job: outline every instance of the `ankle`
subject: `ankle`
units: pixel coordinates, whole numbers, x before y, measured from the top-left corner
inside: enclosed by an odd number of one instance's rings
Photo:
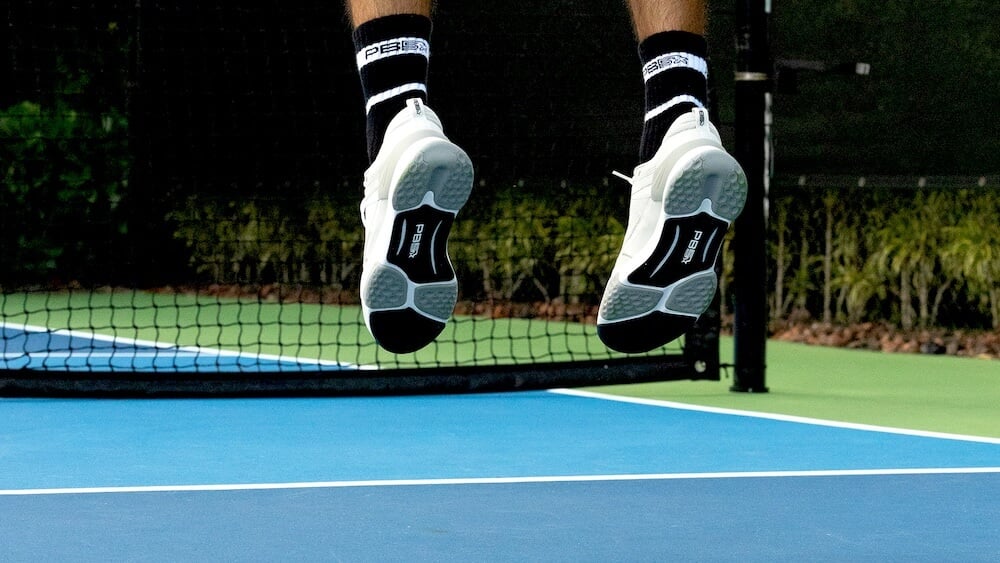
[[[667,31],[652,35],[641,42],[639,48],[645,86],[645,115],[640,150],[640,161],[649,160],[657,150],[664,136],[676,119],[697,107],[705,107],[707,102],[707,44],[703,36],[681,31]]]
[[[427,77],[431,23],[429,17],[413,14],[402,14],[383,17],[368,21],[358,27],[353,35],[361,84],[366,106],[366,124],[369,160],[373,161],[382,144],[386,128],[393,117],[406,106],[406,99],[417,98],[427,102]]]

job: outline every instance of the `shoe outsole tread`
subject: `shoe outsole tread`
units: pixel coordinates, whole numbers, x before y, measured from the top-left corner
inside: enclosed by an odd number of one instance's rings
[[[399,174],[389,194],[392,224],[392,236],[389,248],[379,250],[381,259],[370,267],[372,272],[362,292],[362,298],[367,310],[367,324],[377,343],[389,352],[402,353],[416,351],[430,343],[440,334],[453,311],[457,298],[457,280],[447,252],[447,240],[455,216],[471,194],[473,178],[473,167],[466,153],[452,143],[443,140],[428,143],[415,154]]]
[[[707,309],[715,295],[718,283],[715,267],[727,227],[741,212],[745,202],[747,189],[746,180],[738,163],[722,149],[703,151],[681,166],[680,171],[667,188],[662,205],[663,224],[656,236],[656,245],[645,260],[631,271],[610,280],[601,304],[601,321],[598,325],[598,335],[606,345],[615,350],[628,353],[646,352],[678,338],[691,329],[699,316]]]

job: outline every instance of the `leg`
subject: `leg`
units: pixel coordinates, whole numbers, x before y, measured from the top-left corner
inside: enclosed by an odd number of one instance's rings
[[[348,6],[355,28],[353,36],[365,104],[370,166],[364,176],[365,195],[360,207],[366,235],[360,288],[364,321],[378,344],[388,351],[398,353],[413,352],[433,341],[443,329],[457,301],[457,282],[447,251],[447,238],[456,214],[466,201],[472,189],[473,170],[467,154],[445,137],[439,117],[425,104],[428,100],[426,82],[430,48],[430,0],[350,0]]]
[[[706,22],[705,0],[628,0],[629,8],[637,38],[641,42],[653,34],[666,31],[676,30],[683,31],[703,36],[705,32]]]
[[[645,352],[682,336],[711,303],[717,288],[715,265],[728,226],[742,210],[746,195],[746,179],[738,163],[723,148],[716,128],[710,123],[705,109],[707,94],[707,47],[704,39],[705,15],[703,2],[675,0],[629,0],[634,21],[645,83],[646,109],[639,165],[633,174],[629,216],[624,242],[605,291],[598,317],[598,334],[609,347],[624,352]]]
[[[403,14],[418,14],[429,18],[431,14],[431,0],[347,0],[346,4],[353,26],[356,28],[362,24],[380,17]]]

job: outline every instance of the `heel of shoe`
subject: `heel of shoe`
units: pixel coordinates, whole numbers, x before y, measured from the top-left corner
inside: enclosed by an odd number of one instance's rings
[[[399,172],[394,180],[394,190],[392,194],[392,205],[395,210],[400,211],[414,208],[424,203],[427,194],[433,194],[433,205],[438,208],[456,214],[467,201],[472,191],[473,179],[473,166],[467,154],[458,146],[444,139],[432,138],[411,147],[401,160],[407,163],[406,167]]]
[[[717,217],[731,223],[741,212],[745,203],[747,192],[747,182],[741,167],[733,157],[723,150],[713,147],[705,147],[690,151],[667,180],[668,188],[664,198],[664,210],[668,216],[683,216],[697,213],[706,199],[711,202],[710,211]]]

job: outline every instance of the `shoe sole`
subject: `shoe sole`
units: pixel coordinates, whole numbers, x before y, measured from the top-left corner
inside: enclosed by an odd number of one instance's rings
[[[741,168],[733,157],[724,151],[712,148],[697,151],[678,164],[680,172],[665,190],[662,223],[654,235],[655,247],[644,252],[646,258],[625,275],[617,275],[610,280],[601,305],[602,322],[598,326],[599,337],[608,347],[620,352],[633,353],[649,351],[678,338],[690,329],[714,298],[718,283],[715,266],[727,229],[742,210],[746,200],[747,184]]]
[[[367,324],[377,343],[390,352],[399,353],[413,352],[427,345],[440,334],[453,311],[457,300],[457,281],[447,250],[447,241],[455,216],[467,200],[472,190],[473,172],[471,161],[464,151],[450,142],[435,139],[418,147],[390,191],[389,198],[391,207],[384,220],[393,226],[389,247],[384,250],[384,259],[375,264],[362,292]]]

